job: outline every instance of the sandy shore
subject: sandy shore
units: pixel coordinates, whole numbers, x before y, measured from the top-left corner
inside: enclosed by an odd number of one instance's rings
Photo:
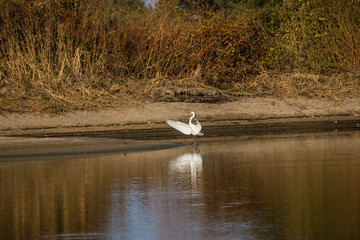
[[[121,134],[129,135],[138,133],[149,132],[173,131],[164,122],[169,119],[188,121],[190,111],[195,111],[198,119],[202,122],[204,134],[209,129],[239,126],[248,128],[255,127],[262,127],[278,125],[289,127],[299,125],[304,128],[311,123],[333,123],[348,122],[350,127],[358,127],[360,122],[360,98],[352,99],[341,102],[334,102],[315,100],[293,99],[282,99],[269,97],[263,98],[244,98],[237,101],[222,103],[186,103],[182,102],[160,103],[147,103],[139,106],[114,109],[109,109],[91,112],[83,111],[54,115],[39,113],[0,113],[0,136],[61,136]]]

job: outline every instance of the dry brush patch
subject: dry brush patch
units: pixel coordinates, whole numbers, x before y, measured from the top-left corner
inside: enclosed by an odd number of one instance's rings
[[[122,42],[116,41],[110,41],[112,32],[106,32],[111,27],[100,18],[101,12],[95,11],[96,6],[67,5],[66,1],[49,2],[45,1],[2,1],[2,6],[4,10],[0,15],[0,45],[1,99],[1,108],[5,110],[24,111],[22,110],[49,111],[55,112],[72,109],[88,109],[122,104],[131,98],[120,74],[114,74],[118,67],[114,68],[114,64],[120,64],[119,57],[113,58]],[[89,11],[85,9],[91,7]]]
[[[236,84],[235,89],[240,89],[240,91],[246,91],[250,93],[261,95],[274,95],[280,97],[295,97],[308,98],[321,99],[333,101],[341,101],[347,98],[357,97],[360,96],[360,78],[358,75],[340,74],[328,76],[312,74],[296,73],[272,72],[264,71],[255,77],[254,80],[244,84]]]
[[[47,111],[51,112],[119,106],[140,101],[224,101],[245,96],[258,96],[270,94],[279,96],[317,98],[336,100],[359,95],[360,6],[354,1],[317,0],[311,1],[284,1],[278,4],[249,9],[239,7],[232,9],[225,8],[216,10],[200,6],[190,7],[179,5],[178,1],[162,0],[153,8],[147,7],[140,1],[101,1],[68,0],[50,1],[0,0],[1,9],[0,18],[0,109],[8,111]],[[196,0],[188,0],[189,3],[196,4]]]

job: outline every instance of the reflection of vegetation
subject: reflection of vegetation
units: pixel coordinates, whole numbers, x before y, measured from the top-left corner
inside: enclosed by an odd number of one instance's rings
[[[148,161],[152,155],[146,152],[133,154],[129,157],[122,155],[83,158],[41,159],[37,161],[33,159],[25,163],[21,161],[17,163],[11,162],[8,167],[5,162],[0,169],[0,176],[2,176],[0,183],[0,217],[7,221],[0,221],[0,239],[25,239],[32,240],[45,238],[56,239],[62,238],[54,234],[70,235],[78,233],[84,239],[88,239],[85,234],[97,233],[101,236],[108,233],[113,234],[108,228],[114,223],[111,218],[127,218],[130,210],[126,204],[132,204],[128,198],[132,191],[127,188],[134,180],[139,192],[144,191],[140,179],[152,178],[158,174],[157,161]],[[119,224],[117,231],[121,231],[122,225]],[[100,239],[108,239],[108,236]],[[122,193],[116,196],[117,192]],[[118,204],[119,208],[114,207]],[[127,157],[131,159],[126,161]]]
[[[222,229],[228,234],[234,233],[234,239],[249,232],[258,239],[358,239],[360,235],[359,227],[360,191],[358,185],[360,178],[360,168],[358,164],[360,134],[342,135],[328,133],[320,136],[291,138],[266,136],[265,139],[250,137],[237,141],[216,141],[204,145],[205,151],[204,160],[197,153],[181,155],[183,148],[125,154],[113,154],[61,159],[27,159],[1,163],[0,172],[0,217],[7,220],[0,221],[0,239],[40,239],[58,233],[68,234],[81,233],[102,233],[107,238],[116,239],[121,232],[126,235],[125,239],[134,239],[131,234],[150,225],[162,236],[174,237],[180,230],[180,239],[193,238],[192,231],[182,231],[192,223],[196,226],[197,236],[217,236]]]
[[[356,186],[359,179],[360,167],[355,167],[357,160],[356,154],[351,156],[344,153],[351,151],[359,153],[355,146],[349,148],[348,144],[359,136],[358,134],[350,138],[331,135],[321,138],[311,137],[287,138],[279,137],[244,141],[237,144],[230,142],[220,144],[216,142],[216,148],[205,155],[211,156],[211,161],[204,156],[203,179],[204,193],[220,193],[204,199],[206,206],[207,219],[216,219],[220,212],[226,217],[228,222],[251,222],[253,234],[259,234],[258,239],[339,239],[355,239],[360,236],[360,232],[355,226],[358,222],[360,206],[360,191]],[[224,155],[224,153],[228,148],[232,150]],[[224,152],[217,150],[222,148]]]
[[[55,1],[22,1],[0,1],[2,9],[0,13],[0,85],[1,102],[0,108],[14,110],[19,108],[56,111],[71,109],[82,109],[121,104],[131,97],[139,100],[142,96],[146,97],[151,89],[158,86],[215,87],[225,90],[245,91],[259,95],[269,92],[281,95],[298,96],[314,96],[335,98],[339,95],[350,96],[359,92],[360,7],[358,1],[336,0],[296,0],[159,0],[153,8],[142,1],[106,1],[65,0]],[[288,79],[291,72],[302,73],[302,87],[282,81],[284,71]],[[312,86],[319,77],[324,80],[319,84],[315,94],[313,88],[307,90],[306,86]],[[341,92],[328,91],[341,88]]]

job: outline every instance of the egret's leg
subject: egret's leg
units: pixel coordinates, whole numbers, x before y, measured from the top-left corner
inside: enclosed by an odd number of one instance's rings
[[[195,139],[191,145],[198,145],[198,140],[199,138],[196,134]]]

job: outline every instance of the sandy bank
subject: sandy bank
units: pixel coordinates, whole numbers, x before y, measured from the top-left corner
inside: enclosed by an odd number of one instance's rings
[[[315,129],[324,124],[337,124],[346,123],[346,128],[359,128],[360,120],[360,98],[351,99],[341,102],[334,102],[315,100],[293,99],[282,99],[269,97],[263,98],[244,98],[238,101],[222,103],[186,103],[182,102],[160,103],[147,103],[140,106],[117,109],[109,109],[92,112],[83,111],[54,115],[39,113],[13,113],[1,112],[0,117],[0,136],[53,136],[76,135],[97,135],[116,134],[124,138],[143,135],[144,131],[155,136],[157,132],[169,131],[176,137],[176,133],[165,124],[165,120],[170,119],[188,121],[189,111],[195,111],[198,119],[202,122],[204,133],[215,133],[214,129],[230,127],[233,129],[237,126],[251,130],[257,128],[278,127],[283,125],[284,129],[293,127],[304,128],[311,125]]]

